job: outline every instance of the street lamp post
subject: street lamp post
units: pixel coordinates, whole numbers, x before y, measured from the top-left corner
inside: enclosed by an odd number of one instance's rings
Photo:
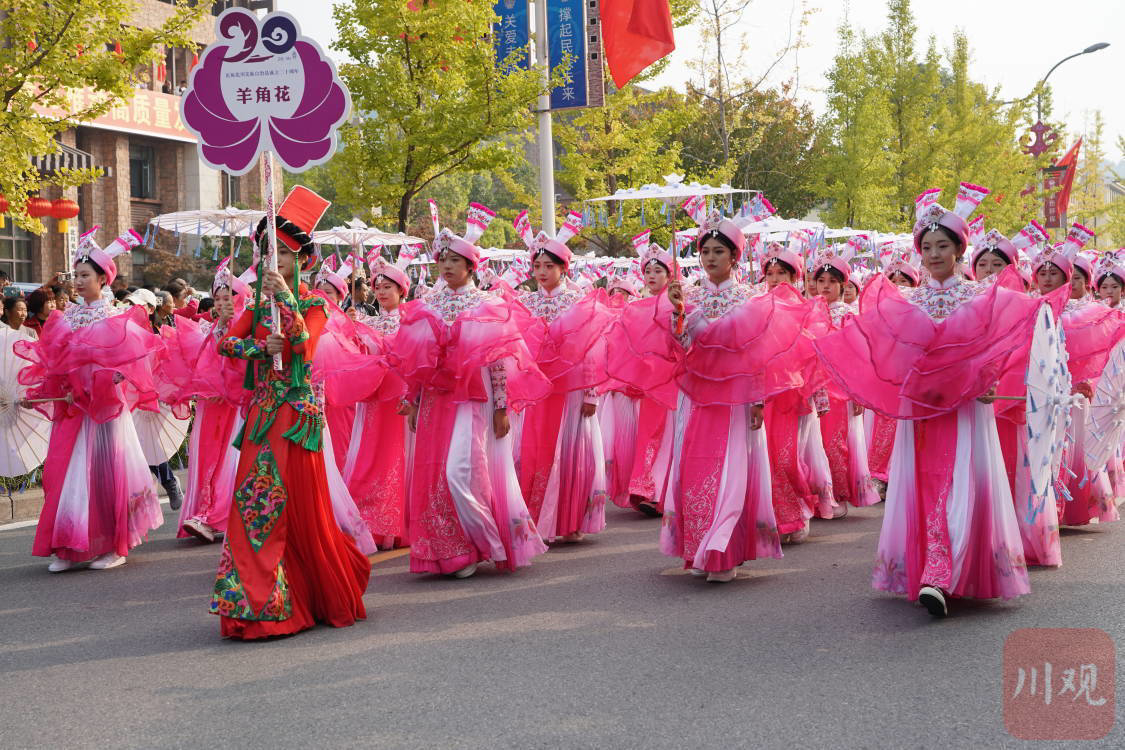
[[[1042,122],[1041,94],[1048,78],[1059,66],[1073,58],[1099,51],[1108,47],[1109,43],[1101,42],[1089,46],[1081,51],[1066,57],[1054,64],[1036,85],[1035,90],[1037,102],[1037,122],[1030,128],[1035,140],[1029,144],[1026,143],[1026,136],[1020,140],[1024,152],[1034,157],[1038,157],[1047,151],[1057,138],[1057,134],[1047,125]],[[1026,98],[1018,101],[1026,101]]]
[[[1110,43],[1100,42],[1089,46],[1081,51],[1064,58],[1055,64],[1040,81],[1037,85],[1037,120],[1041,120],[1042,116],[1041,111],[1041,97],[1042,89],[1050,75],[1062,64],[1076,57],[1087,54],[1099,51],[1108,47]]]

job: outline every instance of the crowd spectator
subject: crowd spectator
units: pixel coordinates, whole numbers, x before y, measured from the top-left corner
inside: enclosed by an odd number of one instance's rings
[[[42,326],[55,308],[55,296],[49,290],[37,289],[28,296],[26,303],[28,315],[24,325],[37,333],[41,333]]]
[[[206,317],[209,321],[211,318],[211,312],[215,305],[215,300],[210,296],[199,301],[198,308],[198,313],[200,317]]]
[[[159,333],[162,326],[167,325],[175,327],[175,299],[172,293],[164,289],[154,293],[157,303],[155,310],[151,318],[154,332]]]
[[[26,301],[21,297],[5,297],[3,301],[3,311],[4,321],[8,326],[14,330],[18,330],[23,327],[28,317],[28,309]]]
[[[0,270],[0,293],[2,293],[4,289],[10,285],[11,283],[8,273],[4,270]]]

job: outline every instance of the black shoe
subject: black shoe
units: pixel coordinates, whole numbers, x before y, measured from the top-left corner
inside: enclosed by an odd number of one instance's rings
[[[168,483],[162,484],[167,494],[170,506],[172,510],[179,510],[183,502],[183,494],[177,480],[174,478]]]
[[[932,617],[941,618],[948,616],[948,610],[946,601],[944,595],[940,589],[930,586],[923,586],[920,590],[919,597],[919,601],[927,610]]]

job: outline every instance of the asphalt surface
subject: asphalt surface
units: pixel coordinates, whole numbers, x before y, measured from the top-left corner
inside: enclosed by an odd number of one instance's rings
[[[380,556],[365,600],[370,618],[348,629],[317,628],[294,637],[258,643],[223,642],[207,605],[220,547],[173,539],[172,517],[166,506],[167,523],[119,569],[47,574],[46,561],[29,556],[33,528],[0,530],[0,748],[356,747],[401,748],[752,748],[795,747],[867,748],[1024,747],[1005,731],[1002,706],[1002,649],[1007,634],[1024,627],[1096,627],[1108,631],[1122,648],[1125,525],[1063,531],[1064,568],[1032,572],[1032,594],[1014,603],[964,603],[947,620],[933,621],[922,608],[870,589],[870,573],[882,510],[880,505],[835,521],[816,522],[808,543],[787,549],[785,559],[748,563],[732,584],[710,584],[685,574],[656,548],[658,522],[611,507],[608,530],[584,543],[555,548],[529,568],[507,576],[486,568],[468,581],[410,575],[405,556]],[[1081,747],[1125,747],[1121,709],[1110,737]]]

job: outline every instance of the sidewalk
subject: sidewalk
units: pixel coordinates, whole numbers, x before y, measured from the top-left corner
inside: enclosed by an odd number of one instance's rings
[[[0,494],[0,530],[5,524],[38,519],[44,503],[44,495],[41,487],[34,487],[22,492],[14,492],[10,497],[5,494]],[[182,487],[186,492],[187,470],[183,469],[174,472]],[[166,497],[164,490],[153,481],[161,499]]]

